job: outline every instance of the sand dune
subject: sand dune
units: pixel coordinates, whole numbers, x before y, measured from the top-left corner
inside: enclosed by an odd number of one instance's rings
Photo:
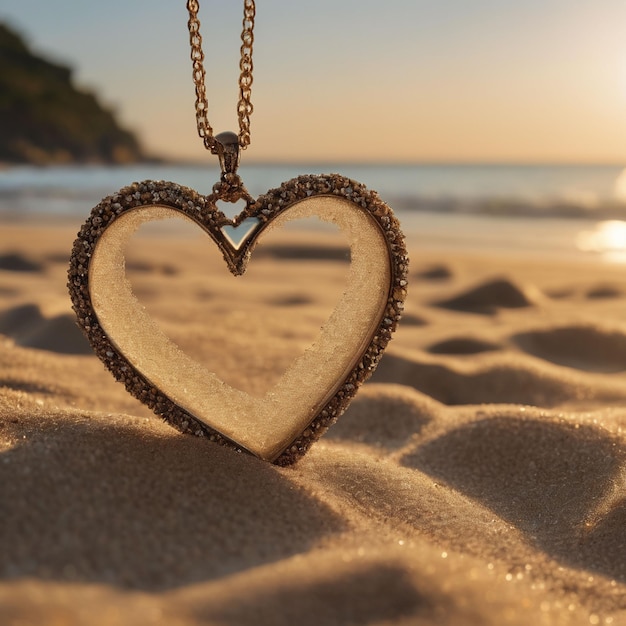
[[[12,624],[359,625],[626,624],[626,347],[624,325],[626,278],[618,267],[557,265],[476,255],[424,253],[411,241],[417,262],[405,320],[373,379],[364,386],[346,413],[296,466],[283,469],[176,432],[123,390],[91,353],[73,323],[65,288],[65,256],[73,231],[14,224],[0,230],[0,247],[33,266],[25,272],[17,261],[0,268],[0,621]],[[312,339],[344,286],[346,262],[339,245],[326,250],[320,234],[297,234],[300,250],[284,232],[258,258],[253,282],[238,282],[218,270],[219,256],[204,262],[204,239],[162,235],[137,240],[127,267],[137,295],[166,331],[196,358],[215,367],[232,385],[266,387]],[[608,285],[612,296],[590,296]],[[504,278],[492,277],[495,264]]]
[[[437,264],[414,271],[413,277],[417,279],[433,281],[440,281],[450,279],[453,275],[452,271],[446,264]]]
[[[543,414],[534,418],[528,415],[521,417],[517,411],[504,412],[457,426],[444,435],[409,452],[400,459],[401,465],[423,471],[482,504],[521,531],[544,551],[560,561],[626,582],[626,565],[622,552],[614,550],[616,546],[624,545],[623,529],[612,523],[606,524],[607,513],[624,519],[624,499],[614,501],[612,491],[615,482],[620,480],[624,472],[626,457],[619,438],[597,426],[575,423]]]
[[[589,326],[574,326],[570,327],[557,327],[515,334],[512,339],[524,350],[529,353],[552,362],[583,370],[597,372],[618,372],[626,370],[626,334],[619,330],[610,330]]]
[[[607,285],[598,285],[593,287],[586,292],[586,296],[591,299],[619,298],[624,295],[622,291],[618,288]]]
[[[27,256],[22,254],[13,252],[13,253],[0,254],[0,270],[5,270],[17,272],[37,272],[42,270],[42,265],[39,263],[32,260]]]
[[[465,354],[469,355],[492,351],[500,349],[499,345],[491,342],[469,337],[454,337],[436,343],[428,347],[429,352],[435,354],[441,354],[460,355]]]
[[[500,308],[520,308],[532,306],[537,298],[536,294],[532,293],[532,289],[521,287],[507,279],[494,279],[469,289],[449,299],[436,303],[442,307],[460,311],[489,314],[496,312]]]
[[[308,244],[292,245],[284,243],[263,246],[257,251],[256,256],[258,258],[268,257],[276,259],[309,260],[323,260],[349,262],[350,258],[350,253],[349,248],[342,246],[329,246]]]
[[[471,361],[454,361],[391,348],[372,378],[376,382],[409,385],[447,405],[495,403],[515,403],[534,406],[553,407],[576,400],[617,402],[626,399],[626,390],[623,380],[614,380],[583,375],[576,372],[569,373],[534,360],[508,354],[493,354],[475,355]]]
[[[12,338],[17,343],[22,346],[34,348],[67,354],[92,354],[91,347],[76,324],[74,315],[70,313],[61,314],[48,319],[43,316],[37,304],[26,304],[5,310],[0,312],[0,333]]]

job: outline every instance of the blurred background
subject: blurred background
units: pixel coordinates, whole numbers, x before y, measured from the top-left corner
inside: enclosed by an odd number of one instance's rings
[[[255,27],[252,144],[244,154],[241,173],[255,196],[300,173],[340,171],[378,190],[400,215],[406,231],[423,237],[423,244],[513,247],[520,250],[595,255],[622,261],[626,245],[626,4],[621,0],[528,0],[522,3],[490,0],[393,0],[383,4],[368,0],[322,0],[312,3],[259,0]],[[196,133],[185,1],[111,0],[104,4],[71,0],[21,0],[0,5],[0,162],[0,212],[16,217],[36,213],[85,216],[97,200],[136,178],[168,178],[207,193],[218,175],[215,159],[206,153]],[[237,129],[236,106],[242,3],[204,0],[200,12],[206,62],[210,120],[216,132]]]

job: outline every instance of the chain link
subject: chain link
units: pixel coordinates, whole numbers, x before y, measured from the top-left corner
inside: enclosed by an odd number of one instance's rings
[[[204,61],[205,57],[202,48],[202,37],[200,33],[200,22],[198,18],[199,4],[198,0],[187,0],[187,7],[189,14],[188,28],[190,37],[191,55],[193,70],[192,74],[195,87],[196,100],[195,104],[196,120],[198,133],[206,148],[214,154],[218,154],[218,143],[215,139],[213,129],[208,120],[208,101],[206,93]],[[253,80],[253,70],[252,55],[254,38],[255,0],[244,0],[244,13],[241,37],[242,44],[241,49],[239,87],[239,100],[237,106],[237,112],[239,124],[238,142],[241,149],[245,149],[250,143],[250,117],[253,111],[253,106],[251,100],[251,88]]]
[[[251,100],[251,89],[253,81],[253,66],[252,57],[254,37],[253,31],[254,27],[254,21],[256,12],[254,0],[244,0],[244,15],[242,23],[242,31],[241,35],[242,45],[240,49],[241,56],[240,61],[240,71],[239,84],[240,92],[237,110],[239,122],[239,145],[244,150],[250,143],[250,117],[253,111],[253,106]]]

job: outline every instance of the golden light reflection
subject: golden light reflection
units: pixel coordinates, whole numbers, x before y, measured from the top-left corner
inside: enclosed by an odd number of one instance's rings
[[[605,260],[613,262],[626,263],[626,221],[616,220],[609,220],[598,222],[593,230],[584,230],[579,233],[576,240],[576,244],[579,250],[586,252],[597,253],[601,255]],[[626,186],[626,177],[624,181]]]

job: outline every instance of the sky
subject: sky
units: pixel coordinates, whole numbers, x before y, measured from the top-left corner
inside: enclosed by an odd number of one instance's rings
[[[626,163],[626,0],[325,0],[257,0],[254,54],[252,141],[243,158],[252,161],[419,162]],[[137,133],[148,152],[168,157],[199,160],[208,158],[196,132],[185,0],[0,0],[0,20],[7,21],[27,38],[34,49],[74,68],[76,84],[96,91],[104,103],[115,110],[123,124]],[[209,118],[215,131],[237,130],[236,107],[242,4],[239,0],[201,0],[200,14],[206,59]]]

